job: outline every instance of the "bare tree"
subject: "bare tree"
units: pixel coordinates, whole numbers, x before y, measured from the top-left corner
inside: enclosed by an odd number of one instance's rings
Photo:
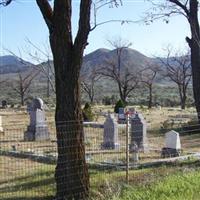
[[[142,69],[141,76],[141,82],[145,84],[144,85],[148,88],[149,94],[148,107],[149,109],[152,108],[153,102],[152,103],[153,97],[153,88],[156,78],[157,75],[160,70],[160,68],[157,64],[153,63],[148,63],[146,68],[143,71]]]
[[[30,87],[34,79],[41,71],[41,70],[34,67],[36,66],[32,64],[27,62],[22,59],[21,51],[19,49],[19,55],[21,56],[18,56],[13,52],[7,49],[4,49],[17,59],[20,63],[22,65],[27,67],[27,70],[23,72],[18,70],[17,77],[18,75],[17,80],[16,80],[10,84],[12,88],[20,97],[21,101],[21,104],[23,107],[27,96],[30,91]]]
[[[94,102],[95,92],[95,88],[96,84],[99,80],[101,77],[96,68],[94,70],[93,68],[91,72],[83,72],[81,75],[81,84],[82,88],[87,94],[90,100],[90,103],[93,104]]]
[[[174,15],[181,15],[185,17],[189,24],[191,32],[191,37],[186,37],[186,40],[190,48],[191,52],[191,61],[192,71],[193,89],[195,104],[198,116],[199,123],[200,121],[200,66],[200,29],[198,17],[199,4],[199,0],[167,0],[163,3],[158,3],[152,0],[148,0],[152,2],[153,6],[152,11],[148,13],[147,19],[145,20],[148,24],[149,21],[154,21],[155,19],[159,19],[161,18],[168,22],[170,17]]]
[[[35,51],[34,53],[30,52],[28,52],[28,54],[30,57],[32,59],[37,62],[37,63],[36,67],[44,74],[47,79],[47,97],[50,97],[50,94],[52,90],[54,94],[56,92],[55,85],[55,73],[53,69],[53,61],[52,54],[48,45],[44,46],[44,50],[43,50],[40,48],[30,40],[28,39],[27,38],[27,43],[32,47],[36,50]]]
[[[169,48],[167,48],[168,53],[167,54],[167,58],[165,59],[160,59],[161,63],[165,66],[166,66],[166,70],[164,74],[167,77],[173,82],[177,85],[179,93],[180,99],[181,109],[185,109],[186,105],[187,96],[187,92],[188,86],[191,81],[192,76],[191,67],[190,56],[189,52],[186,54],[180,53],[180,50],[179,52],[175,52],[172,56],[172,50]]]
[[[127,102],[127,98],[132,91],[138,86],[139,78],[138,80],[138,75],[135,69],[131,69],[131,64],[126,62],[122,62],[124,50],[128,48],[131,44],[127,42],[125,42],[120,39],[113,41],[109,41],[109,42],[115,49],[115,54],[112,59],[106,60],[104,60],[104,64],[100,67],[99,72],[102,76],[107,77],[111,79],[117,84],[119,92],[120,98],[125,104]]]
[[[50,44],[53,56],[55,73],[56,95],[56,115],[55,113],[56,127],[57,141],[58,157],[55,175],[56,183],[56,192],[57,190],[56,199],[58,200],[87,199],[89,192],[89,177],[85,157],[85,152],[83,132],[82,115],[80,97],[80,73],[83,57],[83,53],[88,43],[88,36],[92,28],[90,23],[91,19],[92,0],[80,0],[78,30],[74,40],[72,36],[72,21],[71,17],[72,13],[72,0],[54,0],[53,7],[49,4],[48,0],[36,0],[37,4],[40,9],[49,31]],[[107,0],[105,1],[118,5],[116,0]],[[97,1],[103,5],[104,1]]]
[[[13,80],[11,86],[16,93],[20,96],[21,101],[21,105],[24,106],[25,101],[30,91],[30,87],[34,79],[40,72],[40,71],[33,69],[35,70],[32,70],[28,72],[18,72],[18,76],[17,81],[16,79],[13,83]]]

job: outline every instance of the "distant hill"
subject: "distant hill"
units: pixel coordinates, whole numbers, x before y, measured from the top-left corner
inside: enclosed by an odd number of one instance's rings
[[[82,71],[88,73],[94,68],[100,68],[104,65],[106,64],[105,60],[116,60],[117,51],[116,49],[112,50],[107,49],[103,48],[101,48],[84,56],[83,61]],[[129,48],[125,48],[122,52],[121,61],[122,71],[124,66],[125,66],[131,69],[141,69],[146,67],[148,63],[162,64],[161,63],[159,58],[152,58],[148,57],[141,53],[133,49]],[[20,72],[24,72],[29,70],[33,67],[35,66],[36,68],[40,67],[40,64],[38,65],[37,66],[29,62],[20,59],[20,58],[10,55],[6,56],[0,56],[0,74],[8,74],[12,73],[12,74]],[[46,78],[45,74],[44,73],[40,73],[40,80],[45,80]],[[48,66],[47,62],[45,63],[41,63],[44,67]],[[51,60],[50,62],[51,66],[53,66],[53,62]],[[166,58],[160,58],[164,60]]]
[[[100,67],[105,64],[105,60],[110,60],[115,58],[116,56],[116,48],[115,50],[111,50],[103,48],[100,48],[93,52],[85,56],[84,55],[83,64],[83,70],[88,72],[93,68]],[[31,63],[20,59],[20,58],[10,55],[6,55],[8,56],[0,56],[0,74],[5,74],[21,72],[26,71],[35,65]],[[154,60],[153,59],[146,56],[135,50],[128,48],[123,50],[122,55],[122,68],[124,64],[127,64],[132,68],[139,67],[143,67],[145,66],[147,62],[151,62]],[[52,65],[52,60],[51,63]]]
[[[54,79],[53,61],[40,63],[41,64],[36,65],[11,55],[5,56],[0,56],[0,80],[4,80],[3,81],[0,88],[1,98],[4,99],[10,98],[10,100],[15,102],[16,94],[10,85],[15,84],[19,77],[17,73],[20,72],[24,74],[29,73],[35,70],[41,69],[41,71],[34,80],[31,86],[30,91],[30,96],[46,96],[47,92],[47,73],[50,77],[50,81]],[[145,68],[150,63],[161,64],[160,59],[164,60],[165,58],[152,58],[148,57],[141,53],[131,48],[127,48],[122,51],[121,64],[121,69],[128,68],[131,70]],[[116,60],[116,49],[112,50],[101,48],[84,56],[83,60],[82,69],[81,73],[90,73],[93,68],[100,68],[106,65],[106,59],[111,61]],[[116,84],[111,80],[107,78],[102,78],[98,82],[95,87],[96,95],[95,99],[101,99],[106,96],[114,95],[118,97],[118,89]],[[159,71],[156,81],[156,88],[154,91],[156,97],[160,97],[160,93],[163,98],[167,98],[171,95],[177,94],[177,90],[172,90],[176,92],[171,92],[171,91],[164,96],[163,91],[161,88],[165,88],[165,86],[174,88],[174,84],[168,79],[163,78],[163,77]],[[146,97],[143,96],[145,90],[145,86],[134,91],[133,97],[135,102],[146,101]],[[50,63],[52,70],[47,70]],[[87,99],[87,95],[84,94],[83,98]],[[163,65],[163,71],[167,68]],[[168,89],[164,89],[164,90],[168,91]]]
[[[104,65],[106,64],[105,60],[112,60],[116,59],[117,51],[116,49],[112,50],[104,49],[99,49],[85,56],[83,60],[83,70],[85,71],[89,71],[93,68],[99,68]],[[130,68],[142,68],[144,67],[149,63],[155,62],[155,60],[146,56],[135,50],[130,48],[125,48],[127,49],[123,49],[121,57],[122,68],[124,67],[122,66],[127,66]]]
[[[9,55],[5,55],[7,56],[0,56],[0,74],[4,74],[15,73],[27,71],[29,69],[34,66],[32,63],[25,61],[15,56]]]

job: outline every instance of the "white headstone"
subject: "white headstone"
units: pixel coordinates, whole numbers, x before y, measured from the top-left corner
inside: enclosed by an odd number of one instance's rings
[[[181,144],[180,140],[179,133],[173,130],[168,132],[165,134],[165,146],[166,148],[177,149],[181,149]]]

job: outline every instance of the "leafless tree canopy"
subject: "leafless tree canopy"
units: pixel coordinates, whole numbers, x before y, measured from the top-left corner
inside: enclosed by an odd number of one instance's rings
[[[191,51],[191,63],[192,71],[193,91],[194,97],[197,114],[199,123],[200,123],[200,72],[199,68],[200,64],[200,38],[199,13],[199,1],[197,0],[167,0],[163,2],[162,2],[150,0],[148,1],[152,3],[153,7],[153,8],[147,12],[147,17],[145,18],[145,22],[147,23],[152,22],[157,19],[161,19],[161,18],[168,23],[169,19],[170,16],[177,15],[183,15],[186,19],[190,27],[191,35],[192,36],[186,37],[186,40]]]
[[[147,63],[147,64],[146,68],[141,71],[141,81],[145,86],[146,87],[148,88],[149,94],[148,108],[152,108],[153,102],[152,103],[153,93],[153,86],[155,82],[157,74],[161,71],[159,65],[155,63]]]
[[[30,87],[34,79],[40,72],[39,70],[32,70],[28,72],[23,73],[25,72],[18,72],[18,76],[16,81],[12,82],[11,86],[16,93],[20,96],[21,101],[21,105],[23,106],[25,102],[25,101],[27,98],[30,91]]]
[[[43,50],[31,41],[32,40],[27,39],[27,43],[35,50],[34,53],[31,51],[27,52],[31,59],[37,62],[37,66],[38,70],[39,70],[44,74],[47,79],[47,97],[50,97],[51,89],[55,95],[56,90],[55,87],[55,72],[53,68],[53,58],[49,45],[44,45],[44,50]]]
[[[98,72],[99,71],[95,68],[90,72],[82,72],[81,75],[81,84],[82,88],[87,94],[90,100],[90,103],[94,103],[95,93],[95,89],[96,83],[100,80],[101,76]]]
[[[179,93],[181,106],[182,109],[186,109],[185,108],[187,97],[187,92],[188,86],[191,81],[192,76],[191,67],[190,55],[189,51],[185,54],[181,53],[181,51],[178,51],[174,53],[173,54],[172,49],[168,48],[167,49],[167,56],[166,60],[160,59],[160,60],[165,67],[166,65],[166,69],[165,76],[167,77],[173,82],[177,85]]]
[[[110,41],[109,42],[116,52],[112,59],[106,60],[104,60],[104,64],[100,67],[99,72],[102,76],[107,77],[113,80],[117,85],[119,90],[119,94],[122,101],[126,103],[127,98],[133,90],[137,87],[139,80],[138,74],[136,70],[132,68],[130,63],[128,63],[122,62],[123,54],[124,49],[129,48],[131,44],[132,43],[125,42],[121,39],[118,40]]]
[[[40,74],[41,70],[41,69],[36,68],[34,65],[30,65],[27,61],[26,63],[22,58],[22,55],[20,49],[19,51],[19,55],[21,56],[18,56],[13,52],[7,49],[6,50],[7,52],[13,56],[16,57],[19,62],[23,65],[27,67],[27,70],[23,72],[18,71],[16,79],[17,78],[14,82],[10,83],[10,85],[13,89],[20,97],[21,101],[21,105],[23,106],[25,102],[26,98],[30,91],[30,87],[33,81],[36,77],[36,76]]]
[[[150,0],[146,0],[151,3],[152,6],[146,13],[145,19],[147,23],[152,22],[155,20],[159,19],[163,19],[167,24],[169,21],[169,17],[177,15],[181,15],[180,14],[184,16],[188,19],[189,9],[189,0],[168,0],[160,1]]]

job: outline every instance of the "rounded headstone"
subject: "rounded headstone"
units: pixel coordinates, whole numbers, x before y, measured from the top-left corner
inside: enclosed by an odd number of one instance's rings
[[[166,133],[165,134],[165,146],[166,148],[177,149],[181,149],[181,145],[179,133],[173,130],[170,131]]]
[[[38,109],[43,110],[44,103],[42,99],[40,98],[36,98],[33,100],[33,104],[32,104],[34,109]]]

